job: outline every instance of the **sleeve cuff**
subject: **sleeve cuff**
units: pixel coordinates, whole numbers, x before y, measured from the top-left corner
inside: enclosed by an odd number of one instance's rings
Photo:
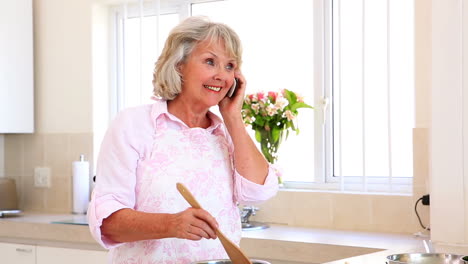
[[[129,207],[120,203],[109,195],[101,197],[98,200],[93,193],[93,198],[90,203],[88,209],[87,215],[89,228],[92,236],[102,247],[106,249],[110,249],[118,246],[124,243],[116,242],[104,236],[101,232],[101,228],[103,220],[113,213],[121,209],[127,208]]]
[[[246,203],[250,205],[260,204],[275,196],[279,188],[278,182],[279,170],[273,165],[269,163],[268,174],[263,185],[255,183],[249,180],[242,176],[235,169],[235,188],[237,196],[237,201],[242,204],[242,203]]]

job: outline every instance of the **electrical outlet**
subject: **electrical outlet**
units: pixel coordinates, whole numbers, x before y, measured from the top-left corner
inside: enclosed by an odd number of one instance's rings
[[[430,195],[428,194],[423,196],[422,197],[422,204],[425,205],[430,205]]]
[[[46,167],[36,167],[34,171],[34,186],[37,187],[46,188],[50,188],[51,186],[51,172],[50,168]]]

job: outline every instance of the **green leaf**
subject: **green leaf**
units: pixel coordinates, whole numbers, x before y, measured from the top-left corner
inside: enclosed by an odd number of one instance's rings
[[[295,93],[289,90],[285,89],[285,96],[287,100],[288,100],[290,105],[294,105],[297,101],[297,97]]]
[[[296,131],[296,128],[293,122],[290,122],[290,126],[293,131]]]
[[[259,130],[255,130],[255,137],[256,141],[260,143],[261,141],[261,132]]]
[[[313,107],[303,102],[298,102],[294,104],[290,107],[291,111],[295,111],[296,109],[303,108],[309,108],[313,109]]]
[[[285,89],[284,92],[284,96],[289,102],[291,105],[292,99],[291,94],[289,90]]]
[[[277,127],[273,127],[272,132],[272,136],[273,142],[278,142],[280,136],[280,132],[281,130]]]
[[[261,127],[263,127],[265,123],[265,121],[259,114],[257,117],[256,115],[255,124],[256,124]]]

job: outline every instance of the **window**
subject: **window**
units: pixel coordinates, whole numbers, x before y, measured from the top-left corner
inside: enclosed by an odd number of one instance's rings
[[[331,130],[333,150],[331,156],[333,167],[329,180],[340,178],[342,187],[351,190],[384,191],[393,191],[411,192],[412,170],[412,129],[414,125],[414,84],[413,75],[414,45],[413,38],[414,2],[405,0],[353,0],[349,1],[333,0],[332,4],[333,40],[332,44],[333,64],[331,92],[332,96],[332,117]]]
[[[122,109],[144,103],[149,103],[152,93],[152,75],[154,64],[158,57],[162,49],[170,30],[179,23],[180,19],[179,10],[176,6],[170,6],[167,4],[158,6],[154,3],[149,2],[143,3],[141,0],[139,5],[124,5],[113,8],[112,13],[114,24],[112,31],[116,41],[112,43],[115,56],[115,81],[113,115]]]
[[[306,102],[314,106],[315,110],[301,109],[298,122],[301,131],[298,136],[292,134],[281,146],[279,152],[279,163],[284,170],[285,186],[296,188],[321,188],[357,191],[375,191],[408,192],[412,175],[413,82],[412,58],[413,16],[412,1],[400,0],[326,0],[322,1],[296,0],[288,1],[268,0],[180,1],[158,1],[115,7],[112,14],[115,55],[114,113],[126,107],[143,103],[151,96],[153,67],[170,29],[188,15],[205,15],[216,21],[228,24],[240,35],[244,49],[243,72],[248,82],[248,92],[290,89],[304,96]]]

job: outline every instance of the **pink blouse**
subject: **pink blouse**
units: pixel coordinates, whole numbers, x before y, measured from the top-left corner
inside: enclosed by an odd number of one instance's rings
[[[190,207],[176,190],[175,182],[182,182],[188,187],[203,207],[217,219],[221,230],[233,241],[239,244],[241,233],[240,215],[236,204],[255,204],[263,202],[276,194],[278,187],[275,169],[271,164],[264,186],[254,183],[241,176],[234,168],[233,155],[233,144],[229,134],[221,119],[209,111],[211,126],[206,129],[187,127],[181,120],[167,112],[167,101],[157,100],[154,104],[130,108],[121,112],[110,126],[103,140],[97,164],[96,184],[88,210],[89,227],[92,235],[103,247],[110,250],[109,263],[189,263],[202,260],[227,258],[219,240],[205,239],[195,241],[173,238],[139,241],[127,243],[117,243],[102,235],[100,229],[103,219],[120,209],[129,208],[144,212],[159,213],[177,213]]]

